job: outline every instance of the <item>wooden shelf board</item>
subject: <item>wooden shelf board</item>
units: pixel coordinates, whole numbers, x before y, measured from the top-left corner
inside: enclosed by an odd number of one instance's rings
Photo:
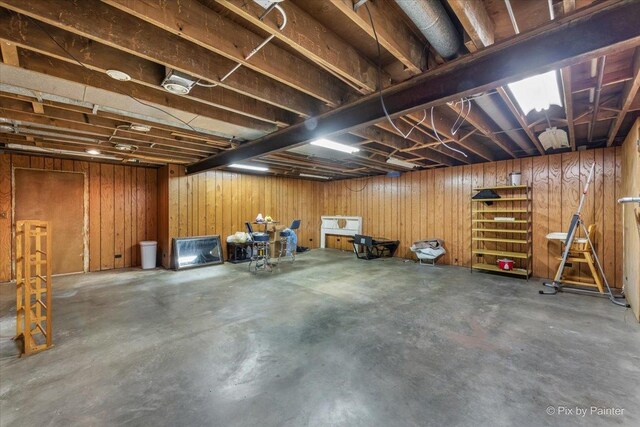
[[[473,237],[472,240],[475,241],[499,242],[504,243],[525,244],[529,243],[528,242],[527,240],[513,239],[491,238],[477,237]]]
[[[522,185],[512,186],[506,185],[504,186],[485,187],[481,187],[473,188],[473,191],[490,190],[494,190],[513,189],[526,189],[530,188],[526,185]]]
[[[472,249],[472,253],[476,255],[484,255],[501,256],[513,258],[526,259],[529,257],[529,253],[520,252],[502,251],[498,250],[484,249]]]
[[[503,233],[512,233],[523,234],[527,234],[527,230],[519,229],[505,229],[477,228],[473,228],[472,231],[475,232],[482,232]]]
[[[528,223],[528,221],[526,220],[503,221],[494,220],[482,219],[481,219],[474,219],[471,221],[476,222],[481,222],[496,223],[517,224],[521,224]]]
[[[525,209],[511,209],[503,208],[505,209],[501,209],[481,210],[472,210],[472,213],[525,213],[528,211]]]
[[[531,273],[524,269],[518,268],[514,268],[516,269],[510,271],[506,271],[501,269],[496,265],[489,264],[483,263],[479,263],[475,264],[472,264],[472,268],[475,269],[490,271],[497,272],[514,275],[525,276],[529,276]]]
[[[523,196],[518,196],[514,197],[495,198],[479,199],[472,199],[473,202],[485,202],[490,201],[495,202],[499,202],[520,201],[525,201],[529,200],[527,197]]]

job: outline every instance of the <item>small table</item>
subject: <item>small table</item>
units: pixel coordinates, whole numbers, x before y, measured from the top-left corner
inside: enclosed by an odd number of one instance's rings
[[[273,225],[274,226],[273,231],[275,231],[277,225],[281,223],[278,221],[265,221],[259,222],[255,221],[251,223],[253,224],[251,225],[259,225],[257,226],[263,225],[264,227],[264,232],[268,232],[269,225]],[[253,230],[256,231],[258,230]]]
[[[554,232],[547,234],[545,237],[549,240],[555,240],[565,242],[567,238],[568,233],[564,232]],[[574,239],[574,243],[577,243],[582,244],[587,243],[587,239],[583,238],[575,237]]]
[[[356,235],[355,238],[348,241],[353,244],[353,247],[357,258],[369,260],[384,257],[393,257],[399,245],[400,241],[398,240],[392,240],[384,238],[374,238],[370,236],[366,236]],[[363,255],[360,254],[358,246],[362,246],[364,249]]]

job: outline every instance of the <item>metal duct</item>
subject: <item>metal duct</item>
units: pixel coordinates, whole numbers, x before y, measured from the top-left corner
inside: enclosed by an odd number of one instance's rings
[[[461,50],[461,39],[453,24],[439,0],[396,0],[396,2],[405,13],[418,28],[437,52],[445,59],[451,59],[457,56]]]
[[[493,97],[494,95],[487,95],[475,98],[474,100],[480,109],[484,111],[497,126],[513,141],[520,147],[527,147],[532,143],[527,139],[517,130],[513,130],[514,126],[508,115],[504,113],[502,109]],[[532,148],[527,154],[533,154],[538,153],[536,149]]]

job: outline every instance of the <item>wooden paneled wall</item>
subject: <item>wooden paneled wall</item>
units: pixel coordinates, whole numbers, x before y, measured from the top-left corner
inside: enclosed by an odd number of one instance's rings
[[[319,246],[320,217],[322,213],[323,183],[289,178],[257,176],[216,171],[212,171],[189,176],[185,176],[183,166],[171,165],[160,169],[159,174],[160,213],[159,211],[160,230],[167,230],[159,239],[163,266],[168,267],[170,263],[170,238],[203,235],[220,235],[226,251],[226,237],[238,231],[245,231],[245,221],[254,221],[257,214],[269,215],[286,227],[295,219],[301,219],[301,227],[298,233],[298,245],[315,248]]]
[[[628,203],[623,206],[623,243],[624,257],[623,270],[624,284],[627,300],[631,305],[637,320],[640,320],[640,204],[634,203]],[[622,168],[621,197],[640,197],[640,118],[637,118],[622,146]]]
[[[142,240],[155,240],[157,236],[157,173],[156,169],[93,162],[58,159],[47,157],[10,154],[0,154],[0,282],[10,280],[13,249],[12,224],[12,167],[20,167],[53,170],[84,172],[88,180],[89,240],[89,270],[95,271],[134,266],[139,265],[139,247],[136,243]]]
[[[406,173],[398,178],[379,177],[331,182],[324,185],[324,215],[362,215],[365,234],[401,240],[398,256],[412,258],[409,247],[413,241],[426,238],[444,238],[447,253],[440,263],[469,267],[471,261],[470,202],[473,187],[507,184],[509,172],[520,171],[524,182],[533,183],[533,275],[540,277],[552,277],[557,266],[556,258],[560,250],[557,243],[549,244],[544,236],[551,231],[566,231],[571,216],[577,208],[580,195],[591,165],[596,163],[596,176],[582,213],[586,223],[595,223],[597,227],[596,247],[609,281],[617,287],[622,286],[622,230],[620,205],[615,202],[620,195],[621,163],[622,153],[620,147],[592,150]],[[328,238],[328,247],[349,249],[345,239]],[[576,272],[582,276],[586,271]]]

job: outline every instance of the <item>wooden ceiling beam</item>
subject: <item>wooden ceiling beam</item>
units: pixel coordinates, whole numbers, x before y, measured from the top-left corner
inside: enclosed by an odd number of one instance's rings
[[[404,152],[420,149],[426,149],[424,156],[428,158],[429,155],[435,151],[438,158],[442,155],[444,155],[462,163],[467,164],[471,163],[463,156],[454,152],[445,153],[438,150],[436,145],[431,144],[433,140],[430,138],[417,126],[411,131],[413,125],[401,119],[395,121],[396,126],[406,135],[410,132],[410,133],[406,139],[413,142],[415,145],[397,150]],[[375,125],[375,126],[397,135],[397,132],[387,120],[383,120]],[[449,164],[440,162],[437,163],[448,165],[453,165],[449,159]]]
[[[479,49],[493,44],[495,39],[494,30],[494,24],[482,1],[477,0],[473,1],[463,0],[446,0],[467,33],[477,49]]]
[[[620,111],[610,128],[607,139],[607,146],[611,146],[614,142],[618,132],[626,115],[629,111],[637,94],[640,87],[640,48],[636,48],[635,50],[633,62],[633,79],[626,83],[621,97],[619,107]]]
[[[529,139],[531,143],[535,146],[539,153],[539,154],[544,155],[545,151],[538,139],[535,135],[531,130],[524,115],[522,113],[520,109],[513,101],[509,95],[505,87],[498,87],[496,90],[502,99],[525,132]]]
[[[388,112],[393,117],[405,115],[413,111],[438,105],[488,90],[515,80],[521,79],[553,69],[578,63],[610,51],[627,49],[640,43],[640,27],[635,24],[640,18],[640,10],[632,0],[602,2],[480,51],[450,62],[383,91]],[[188,166],[187,173],[192,174],[223,166],[227,164],[261,156],[269,152],[285,150],[319,137],[330,137],[374,124],[384,118],[378,95],[374,94],[319,116],[313,129],[300,123]],[[584,33],[597,28],[597,37],[583,37]]]
[[[0,8],[0,37],[9,40],[20,47],[78,65],[75,58],[81,59],[85,67],[103,73],[117,65],[117,69],[131,76],[133,82],[164,91],[160,85],[165,75],[165,67],[116,49],[43,23],[37,26],[28,17]],[[295,114],[239,93],[232,92],[222,87],[211,88],[195,87],[186,98],[205,103],[231,112],[282,126],[292,123],[296,118]],[[63,46],[64,50],[57,43]]]
[[[376,89],[378,84],[377,67],[352,46],[322,24],[315,18],[291,1],[280,4],[290,18],[283,30],[278,29],[281,19],[277,11],[273,11],[264,18],[260,19],[266,10],[253,1],[239,0],[214,0],[221,6],[231,11],[280,40],[303,55],[332,73],[364,94],[373,93]]]
[[[144,134],[155,141],[170,144],[174,142],[185,148],[205,151],[210,147],[226,149],[230,147],[229,141],[220,140],[212,135],[196,134],[189,130],[169,126],[162,123],[145,121],[137,118],[135,119],[99,110],[94,114],[90,108],[72,104],[65,104],[48,100],[42,100],[46,115],[53,118],[80,123],[85,123],[112,130],[117,126],[135,123],[149,125],[151,130]],[[29,112],[28,104],[32,102],[31,98],[4,92],[0,92],[0,101],[4,107],[12,111]],[[14,101],[20,102],[25,105],[21,106]],[[127,134],[126,130],[120,133]]]
[[[563,98],[564,102],[565,116],[567,120],[568,136],[569,141],[572,151],[576,151],[576,137],[574,125],[574,110],[572,84],[572,72],[571,67],[563,67],[561,71]]]
[[[31,51],[20,49],[19,54],[22,68],[40,73],[116,93],[125,94],[141,100],[202,116],[240,127],[258,130],[266,133],[274,131],[277,127],[273,124],[224,110],[177,95],[169,93],[159,88],[155,89],[132,82],[122,82],[111,79],[106,74],[86,69],[78,65],[47,56]]]
[[[136,0],[103,0],[108,4],[157,27],[190,42],[303,92],[320,100],[331,106],[338,106],[344,101],[345,91],[344,84],[319,68],[279,47],[272,43],[265,44],[258,54],[246,59],[254,48],[262,44],[265,39],[227,18],[222,16],[195,0],[168,1],[160,0],[150,0],[143,2]],[[87,8],[92,10],[94,0],[83,0],[88,3]]]
[[[108,143],[108,136],[91,134],[73,129],[62,127],[57,127],[53,129],[42,127],[34,123],[23,122],[19,127],[19,134],[28,135],[32,135],[36,138],[40,138],[44,140],[59,138],[75,141],[79,144],[90,144],[92,148],[100,147],[100,149],[107,149],[115,152],[119,151],[114,148],[116,144],[126,144],[138,147],[137,152],[161,157],[168,161],[173,159],[177,160],[194,161],[201,158],[206,157],[205,153],[196,154],[191,152],[182,151],[173,149],[159,148],[140,141],[125,141],[115,138]],[[79,140],[79,138],[88,138],[96,141],[90,142]],[[45,133],[53,135],[44,135]]]
[[[563,97],[565,113],[565,116],[567,120],[568,138],[572,152],[576,150],[576,138],[574,125],[573,84],[571,66],[565,67],[560,70],[563,88]],[[575,11],[575,0],[563,0],[563,15],[569,14]]]
[[[403,138],[394,133],[389,132],[383,129],[375,127],[368,127],[356,130],[355,130],[350,133],[366,139],[370,139],[379,143],[398,150],[401,150],[412,147],[414,143]],[[455,164],[450,158],[434,150],[427,149],[425,156],[431,161],[444,165],[451,166]]]
[[[619,69],[621,70],[608,71],[603,77],[601,86],[605,87],[627,82],[628,81],[633,79],[633,75],[629,73],[629,70],[625,69]],[[576,94],[582,92],[595,88],[598,83],[598,76],[592,78],[589,76],[588,78],[573,82],[572,89],[572,93]]]
[[[473,42],[476,48],[469,49],[473,51],[492,45],[494,41],[494,25],[483,3],[479,1],[448,0],[449,4]],[[514,153],[509,148],[507,139],[512,140],[501,134],[494,134],[488,121],[479,114],[474,113],[472,117],[468,117],[467,121],[473,125],[477,129],[510,155],[516,157]],[[503,86],[497,88],[498,93],[505,103],[512,114],[518,122],[524,129],[532,145],[538,150],[540,154],[544,154],[544,150],[535,136],[528,129],[527,123],[524,116],[510,98],[507,91]],[[521,145],[518,140],[512,141],[519,146],[523,151],[527,152],[531,147]],[[453,109],[460,114],[460,109]]]
[[[15,44],[11,40],[7,40],[2,36],[0,36],[1,40],[0,41],[0,52],[2,55],[2,59],[5,64],[18,67],[20,66],[17,52],[17,48]]]
[[[0,101],[0,116],[12,120],[46,126],[53,126],[64,129],[72,130],[106,140],[113,136],[113,140],[129,143],[140,144],[153,144],[159,148],[165,147],[184,152],[191,153],[195,155],[205,155],[220,151],[214,147],[198,146],[195,149],[192,144],[185,144],[175,140],[171,142],[158,138],[149,137],[145,134],[132,132],[119,128],[117,133],[114,135],[115,127],[108,128],[99,126],[92,124],[79,122],[77,118],[74,120],[52,116],[50,115],[57,113],[48,108],[46,113],[41,114],[32,114],[27,111],[22,111],[18,110],[19,106],[9,105],[4,101]]]
[[[369,35],[372,39],[375,38],[368,13],[369,10],[374,24],[378,40],[381,46],[398,60],[414,75],[422,72],[424,59],[423,55],[424,45],[413,33],[401,16],[392,9],[387,2],[368,2],[354,12],[352,0],[328,0],[334,7]]]
[[[606,56],[603,56],[598,59],[598,80],[595,89],[595,94],[594,98],[593,107],[592,119],[590,125],[588,129],[588,142],[592,142],[594,134],[595,126],[597,121],[600,104],[601,95],[602,87],[602,82],[605,72]]]
[[[454,142],[460,146],[464,152],[465,149],[486,160],[493,161],[497,159],[491,150],[476,140],[468,139],[465,142],[461,141],[458,135],[454,135],[451,131],[453,123],[442,114],[439,107],[434,107],[433,122],[431,122],[430,111],[427,111],[427,119],[421,125],[435,133],[437,131],[438,135],[442,135],[441,139],[446,142],[448,140]],[[417,122],[422,120],[423,114],[416,113],[412,113],[407,116],[410,117]],[[449,151],[453,151],[444,147]]]
[[[102,153],[121,157],[122,158],[134,158],[150,160],[163,163],[186,163],[199,160],[197,156],[183,156],[179,157],[169,156],[161,156],[155,153],[142,148],[134,152],[123,152],[101,144],[82,141],[72,138],[67,137],[31,135],[34,141],[30,141],[26,138],[30,135],[8,134],[4,134],[0,137],[6,142],[41,147],[49,143],[50,148],[61,149],[83,152],[90,148],[97,149]]]
[[[513,158],[517,157],[509,145],[510,143],[509,139],[502,134],[493,132],[494,130],[487,120],[483,113],[480,112],[476,109],[472,109],[466,116],[466,121],[481,132],[485,136],[491,140],[496,145]],[[458,114],[465,114],[461,110],[461,105],[454,103],[448,103],[449,107]]]
[[[148,23],[94,0],[82,1],[81,6],[70,0],[36,0],[25,2],[18,0],[0,1],[1,6],[72,33],[129,53],[167,67],[173,68],[208,82],[216,82],[224,87],[298,114],[307,115],[317,113],[320,103],[312,97],[245,67],[240,68],[222,83],[217,81],[234,66],[235,62],[223,57]]]

